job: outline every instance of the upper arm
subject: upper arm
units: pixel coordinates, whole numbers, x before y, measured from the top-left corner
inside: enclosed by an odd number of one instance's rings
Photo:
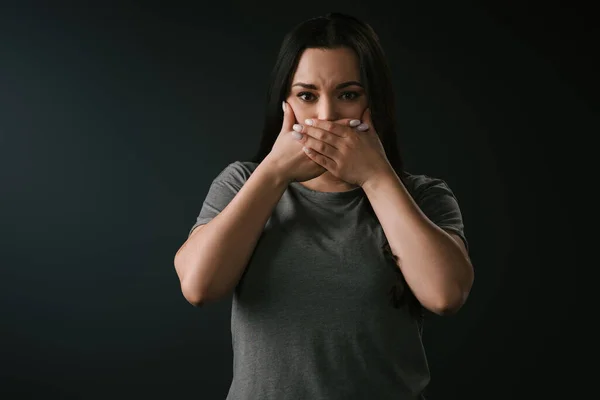
[[[208,223],[226,207],[239,191],[252,172],[251,164],[236,161],[230,164],[220,172],[216,178],[212,182],[194,225],[188,233],[188,239],[194,234],[198,232],[198,227]]]
[[[183,244],[178,250],[175,255],[175,257],[176,259],[178,255],[183,249],[189,241],[191,237],[198,233],[200,231],[206,226],[206,224],[202,224],[195,227],[194,227],[186,240]]]
[[[200,231],[207,225],[205,224],[201,224],[203,225],[199,225],[194,228],[193,229],[188,238],[188,240],[194,235],[198,233]]]
[[[469,256],[467,248],[464,241],[461,236],[452,231],[448,230],[445,230],[455,241],[458,245],[465,256],[465,257],[469,258]]]
[[[446,232],[456,241],[467,258],[469,248],[465,233],[465,229],[461,211],[456,197],[445,181],[437,178],[429,178],[419,185],[416,197],[417,203],[428,219]]]

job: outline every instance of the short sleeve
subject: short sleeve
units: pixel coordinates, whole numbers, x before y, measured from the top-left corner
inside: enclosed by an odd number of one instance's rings
[[[456,233],[463,241],[468,251],[469,247],[467,242],[463,220],[460,208],[456,197],[445,181],[437,178],[432,178],[428,177],[427,181],[420,186],[417,192],[416,201],[423,213],[435,224],[441,228]]]
[[[188,234],[188,238],[195,228],[209,222],[223,210],[231,201],[240,190],[251,174],[256,165],[254,163],[235,161],[222,170],[212,182],[195,223],[191,228]]]

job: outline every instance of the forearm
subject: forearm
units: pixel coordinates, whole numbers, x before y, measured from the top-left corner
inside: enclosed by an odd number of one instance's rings
[[[189,238],[177,255],[175,262],[184,295],[192,304],[198,304],[219,299],[232,291],[242,275],[268,219],[287,187],[288,183],[276,175],[267,163],[263,162],[259,165],[229,204],[199,232]]]
[[[458,309],[464,302],[472,284],[473,276],[471,263],[451,236],[428,219],[418,206],[393,170],[389,169],[363,184],[363,188],[380,222],[393,254],[397,256],[399,267],[412,291],[423,306],[436,314],[444,314]]]

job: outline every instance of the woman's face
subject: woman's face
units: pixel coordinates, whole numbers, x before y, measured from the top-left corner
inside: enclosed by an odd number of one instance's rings
[[[333,121],[348,118],[360,119],[368,104],[368,100],[360,78],[360,74],[358,57],[352,49],[344,47],[335,49],[322,49],[308,48],[302,54],[291,82],[290,93],[286,100],[292,108],[299,123],[304,123],[304,119],[311,118]]]

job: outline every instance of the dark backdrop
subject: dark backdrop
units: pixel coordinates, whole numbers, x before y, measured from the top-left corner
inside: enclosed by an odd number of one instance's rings
[[[172,261],[176,251],[186,239],[213,178],[231,161],[248,159],[257,148],[267,83],[283,35],[297,22],[330,11],[348,12],[370,23],[378,33],[392,67],[400,145],[408,171],[444,178],[459,198],[477,277],[469,301],[457,315],[427,321],[424,335],[432,376],[429,399],[521,399],[571,393],[578,387],[571,348],[566,345],[566,335],[573,327],[575,244],[571,197],[586,188],[573,183],[578,171],[571,151],[579,133],[594,134],[589,125],[592,109],[587,78],[592,70],[591,24],[584,10],[535,7],[519,1],[499,8],[404,2],[352,2],[337,3],[277,2],[270,5],[242,5],[161,7],[124,2],[73,7],[5,1],[0,9],[0,102],[1,252],[0,393],[8,398],[177,398],[224,399],[232,376],[232,357],[229,326],[230,298],[198,310],[187,303],[181,293]]]

